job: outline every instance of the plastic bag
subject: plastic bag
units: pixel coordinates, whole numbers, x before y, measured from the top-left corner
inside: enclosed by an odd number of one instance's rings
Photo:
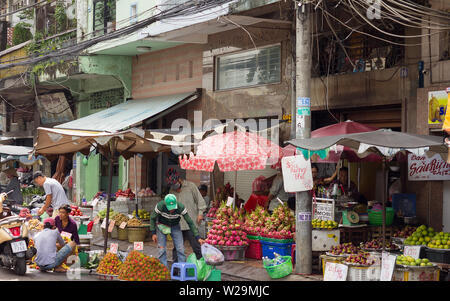
[[[212,266],[206,264],[204,258],[197,260],[195,253],[193,253],[188,256],[187,261],[188,263],[192,263],[196,265],[197,269],[197,280],[199,281],[206,280],[206,278],[210,275],[212,268]]]
[[[220,263],[224,261],[224,256],[221,251],[209,244],[206,243],[201,246],[201,249],[202,255],[206,262],[207,263],[215,264]]]

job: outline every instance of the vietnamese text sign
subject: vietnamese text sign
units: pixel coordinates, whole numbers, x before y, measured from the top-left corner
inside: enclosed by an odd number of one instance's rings
[[[106,218],[104,218],[102,224],[101,223],[101,228],[106,229],[107,224],[106,223]]]
[[[343,264],[327,262],[326,265],[325,270],[325,274],[323,280],[326,281],[346,281],[347,277],[348,270],[348,266],[347,266]]]
[[[397,256],[389,254],[390,253],[384,252],[382,254],[382,261],[381,268],[380,281],[391,281],[392,279],[393,274],[396,262],[396,258]]]
[[[408,181],[417,181],[440,180],[450,180],[450,164],[449,164],[441,158],[439,154],[436,154],[430,158],[423,156],[417,156],[413,154],[408,154]]]
[[[421,246],[404,246],[404,256],[410,256],[414,258],[414,259],[418,259],[420,256]]]
[[[312,218],[311,220],[311,214],[312,216],[311,212],[299,212],[298,217],[298,222],[311,222]]]
[[[313,182],[311,168],[311,164],[309,160],[305,160],[301,154],[297,156],[293,156],[283,157],[281,161],[282,163],[282,170],[283,176],[284,188],[286,192],[294,192],[307,191],[313,189]]]
[[[108,228],[108,232],[111,233],[112,232],[114,228],[115,222],[114,220],[111,220]]]
[[[134,242],[134,250],[139,251],[143,251],[143,242]]]
[[[233,204],[234,198],[230,197],[228,197],[227,200],[226,206],[229,207],[231,207]]]
[[[316,202],[315,204],[314,219],[327,220],[334,220],[334,205],[330,203],[326,203]]]
[[[428,93],[428,124],[440,124],[444,122],[448,100],[448,96],[447,91],[444,90],[440,91],[433,91]]]
[[[118,244],[116,243],[111,243],[110,248],[110,253],[117,254],[118,248]]]

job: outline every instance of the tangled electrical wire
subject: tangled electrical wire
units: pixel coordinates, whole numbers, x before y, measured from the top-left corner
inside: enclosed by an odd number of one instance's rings
[[[59,57],[74,54],[78,54],[84,50],[98,43],[122,37],[126,35],[134,32],[156,22],[175,17],[187,16],[199,13],[227,3],[232,2],[232,0],[198,0],[194,1],[189,1],[163,10],[148,18],[133,24],[109,33],[79,43],[73,46],[63,47],[45,55],[35,57],[18,62],[6,64],[0,64],[0,70],[20,66],[38,63],[42,61],[57,57]]]

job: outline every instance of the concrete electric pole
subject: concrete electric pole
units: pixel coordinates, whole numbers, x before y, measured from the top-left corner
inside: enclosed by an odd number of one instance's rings
[[[310,138],[311,134],[310,84],[311,78],[311,37],[310,6],[305,0],[296,1],[296,58],[295,62],[296,66],[296,105],[293,109],[292,116],[295,116],[296,128],[295,134],[297,139],[301,139]],[[296,192],[296,205],[295,209],[296,227],[296,257],[295,274],[312,274],[312,227],[311,223],[312,209],[312,200],[309,191]]]

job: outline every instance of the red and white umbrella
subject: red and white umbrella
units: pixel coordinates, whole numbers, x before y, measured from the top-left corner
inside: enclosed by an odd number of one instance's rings
[[[191,153],[188,158],[186,155],[179,157],[180,163],[180,167],[184,169],[208,171],[213,172],[215,162],[217,162],[218,166],[221,171],[256,170],[261,170],[278,161],[281,156],[282,149],[275,143],[255,133],[235,131],[233,132],[216,135],[207,138],[200,142],[195,156]]]

